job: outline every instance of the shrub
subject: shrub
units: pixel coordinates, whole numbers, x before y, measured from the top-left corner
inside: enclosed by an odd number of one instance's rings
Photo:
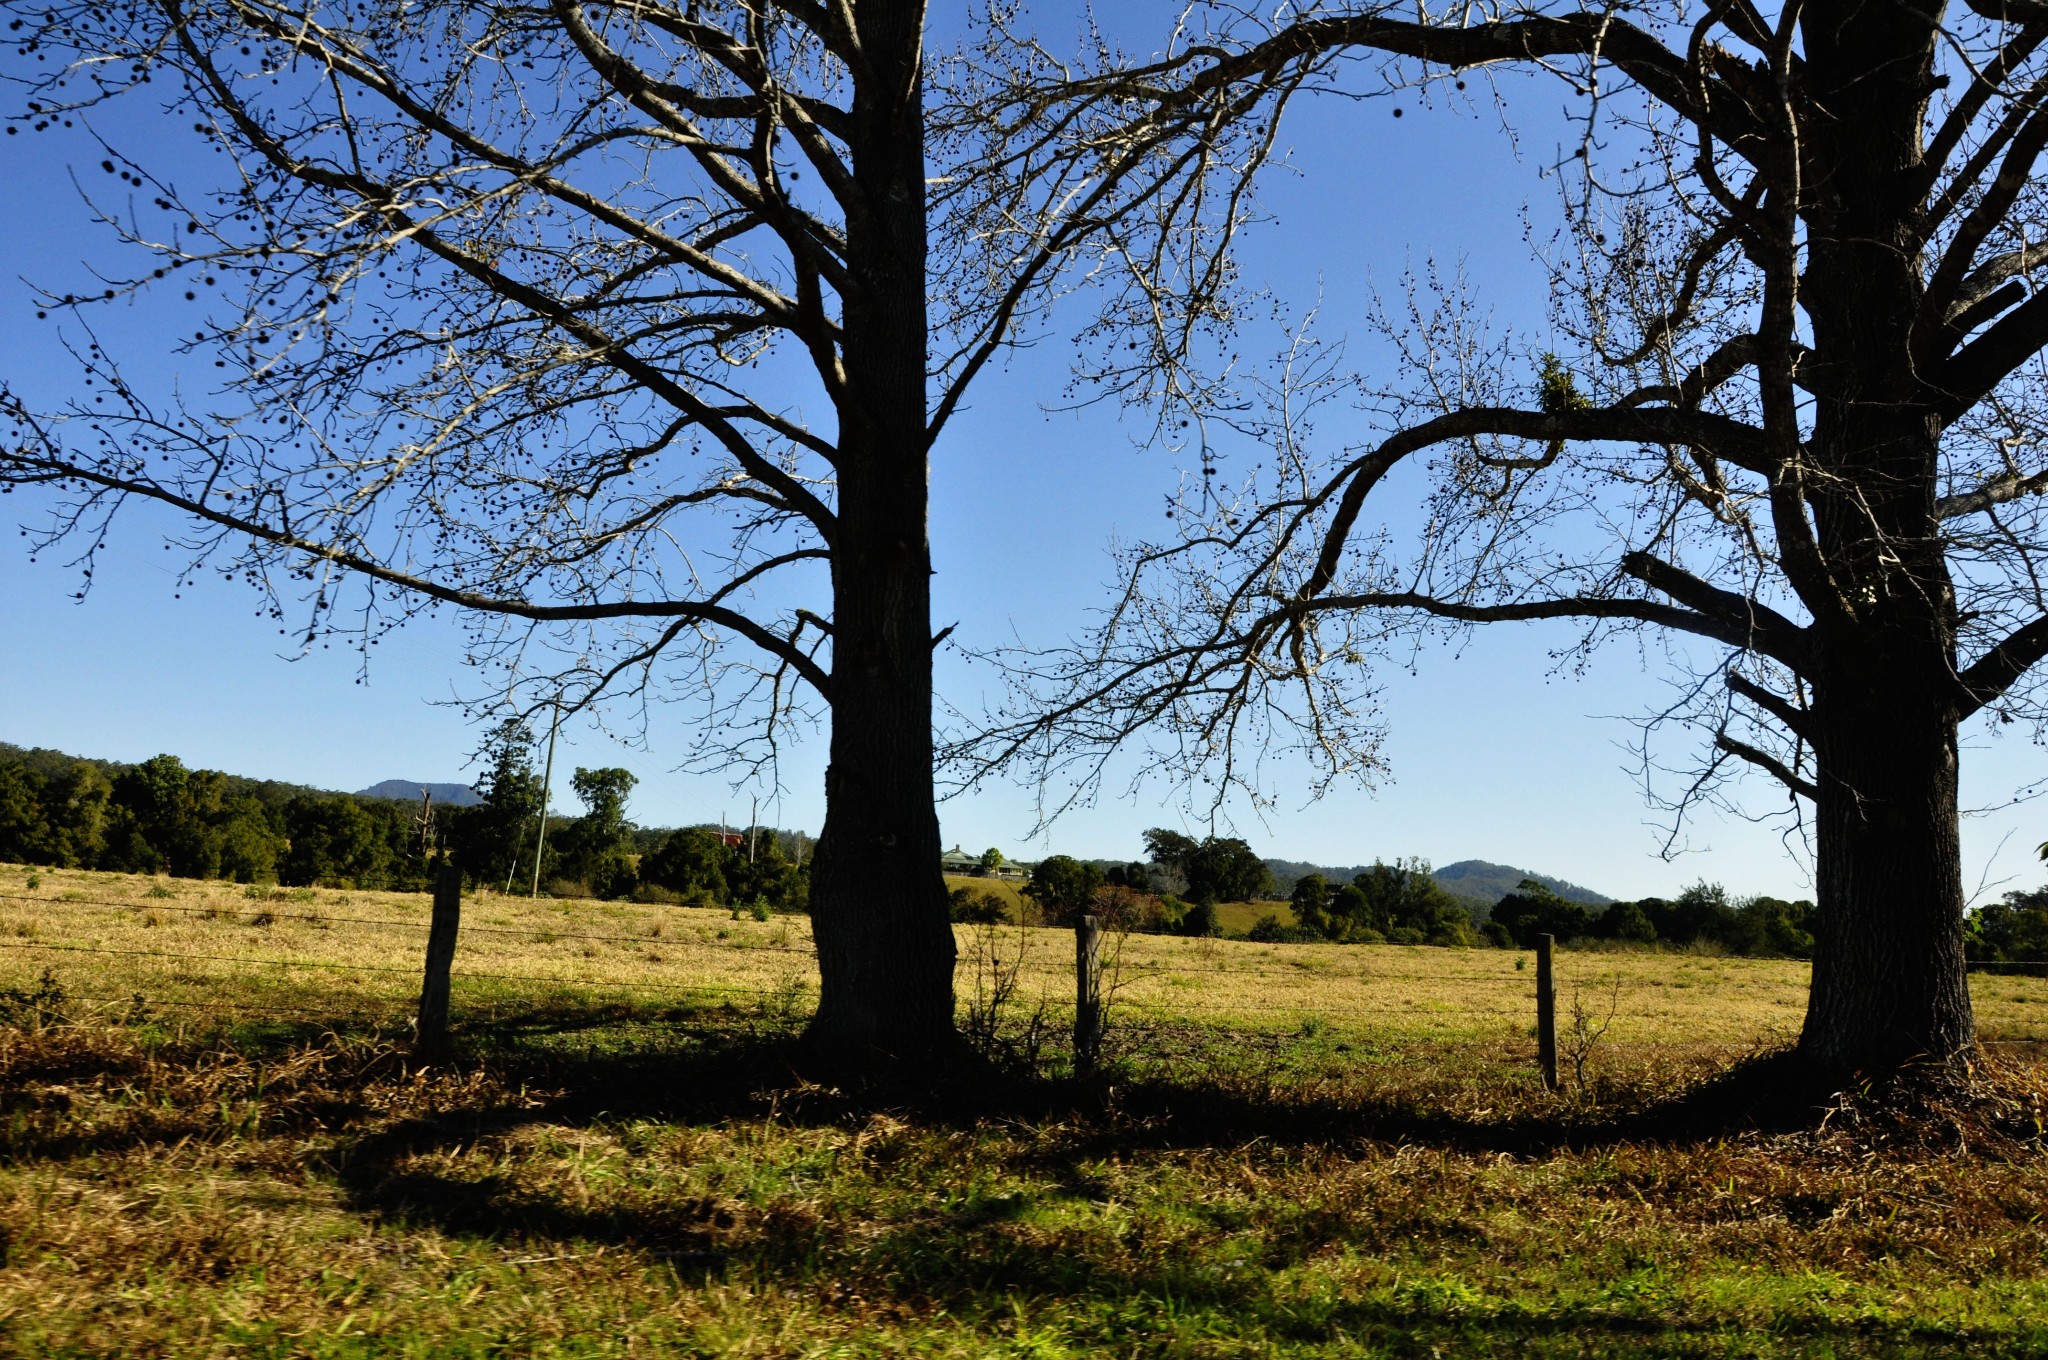
[[[1652,943],[1658,938],[1656,927],[1638,903],[1627,901],[1619,901],[1610,904],[1594,924],[1594,933],[1605,939],[1637,943]]]
[[[1011,915],[1008,905],[1000,896],[964,885],[953,889],[949,896],[949,912],[951,920],[957,923],[978,924],[1010,924]]]
[[[1222,933],[1214,902],[1200,901],[1190,905],[1179,921],[1179,934],[1190,937],[1213,937]]]

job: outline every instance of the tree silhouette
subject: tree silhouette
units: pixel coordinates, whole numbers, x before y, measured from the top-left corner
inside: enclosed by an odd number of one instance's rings
[[[256,588],[280,633],[313,645],[339,629],[366,640],[419,610],[459,609],[475,628],[474,655],[528,715],[560,694],[566,710],[680,690],[703,696],[698,768],[770,770],[793,725],[830,719],[825,821],[809,879],[822,988],[812,1038],[856,1063],[953,1054],[953,955],[933,797],[932,676],[927,473],[939,437],[987,363],[1039,321],[1081,252],[1155,199],[1265,146],[1230,129],[1192,142],[1165,125],[1104,163],[984,151],[995,133],[982,87],[1050,60],[997,25],[951,62],[928,55],[922,0],[565,0],[532,8],[383,0],[162,0],[132,6],[14,5],[7,71],[22,96],[14,125],[51,132],[139,100],[151,107],[148,153],[93,149],[117,193],[92,200],[101,223],[133,248],[130,268],[47,298],[82,369],[82,393],[63,403],[7,392],[0,482],[49,493],[35,549],[73,544],[85,582],[117,510],[142,499],[183,516],[190,577],[209,565]],[[196,379],[157,389],[90,323],[90,307],[179,292],[199,306],[170,344]],[[219,173],[192,192],[190,167],[163,149],[187,127]]]
[[[1288,13],[1276,27],[1218,5],[1201,37],[1155,61],[1069,81],[1058,96],[1133,130],[1222,89],[1305,79],[1352,94],[1455,100],[1467,74],[1501,66],[1555,76],[1573,102],[1581,136],[1562,161],[1563,238],[1544,256],[1557,332],[1546,346],[1490,335],[1455,286],[1422,283],[1381,321],[1403,364],[1391,378],[1357,379],[1308,335],[1262,385],[1104,362],[1105,380],[1202,424],[1208,438],[1262,444],[1264,469],[1229,486],[1210,476],[1173,506],[1177,534],[1131,549],[1128,591],[1088,645],[1026,667],[1032,699],[981,753],[985,762],[1082,760],[1151,731],[1160,763],[1249,782],[1248,744],[1292,724],[1328,778],[1378,764],[1369,664],[1422,629],[1544,619],[1579,621],[1586,649],[1617,632],[1662,629],[1717,649],[1659,721],[1696,725],[1709,747],[1673,802],[1681,814],[1746,766],[1775,779],[1813,844],[1820,915],[1802,1055],[1830,1072],[1965,1056],[1975,1035],[1965,973],[1957,789],[1959,724],[1975,717],[2041,723],[2037,666],[2048,646],[2042,441],[2048,206],[2037,171],[2048,136],[2048,7],[2029,0],[1970,0],[1970,8],[1811,0],[1768,11],[1742,0],[1656,11],[1575,4],[1418,20],[1388,11]],[[1323,451],[1313,428],[1320,407],[1360,391],[1382,429],[1360,448]],[[1382,531],[1381,501],[1422,485],[1427,527],[1412,545]]]

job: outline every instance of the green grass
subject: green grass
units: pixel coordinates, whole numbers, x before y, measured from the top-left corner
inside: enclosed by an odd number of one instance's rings
[[[1550,1356],[2035,1355],[2048,1353],[2048,1171],[2037,1138],[2048,1078],[2028,1030],[2043,995],[2028,979],[1981,979],[1984,1009],[2010,1036],[1993,1049],[1995,1116],[1898,1127],[1877,1102],[1849,1100],[1821,1128],[1747,1129],[1699,1093],[1752,1045],[1774,1033],[1796,965],[1666,955],[1565,957],[1566,968],[1625,969],[1634,1029],[1597,1047],[1585,1085],[1551,1096],[1533,1078],[1526,1032],[1459,1012],[1459,998],[1514,998],[1529,980],[1507,952],[1138,941],[1149,977],[1112,1017],[1107,1081],[987,1080],[937,1098],[838,1090],[799,1060],[800,996],[498,990],[459,1017],[457,1061],[420,1067],[395,1017],[310,967],[293,1016],[242,1006],[234,966],[153,1007],[143,960],[110,978],[58,964],[69,988],[143,991],[142,1006],[69,1006],[76,1024],[0,1026],[0,1354],[25,1356]],[[277,903],[278,925],[217,916],[142,926],[139,912],[209,901],[201,884],[151,899],[147,881],[89,883],[90,897],[135,896],[130,930],[279,944],[288,908],[379,915],[399,902]],[[546,977],[573,967],[752,968],[763,960],[703,923],[729,954],[682,950],[651,966],[640,946],[586,960],[573,940],[500,945],[495,965]],[[22,940],[80,940],[91,927],[58,874]],[[480,903],[471,917],[490,920],[595,925],[575,904]],[[385,955],[338,924],[297,946],[369,965]],[[606,927],[668,940],[697,918],[671,915],[659,938],[636,908],[610,908]],[[1016,932],[1040,969],[1063,937]]]

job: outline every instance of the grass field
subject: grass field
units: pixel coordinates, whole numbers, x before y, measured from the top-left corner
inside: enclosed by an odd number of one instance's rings
[[[694,909],[483,897],[466,901],[454,993],[459,1060],[421,1068],[404,1048],[428,912],[422,897],[285,891],[0,867],[0,1353],[12,1355],[1093,1356],[2048,1354],[2048,1164],[2040,1150],[2044,981],[1974,978],[2000,1118],[1906,1135],[1851,1098],[1818,1130],[1746,1131],[1682,1097],[1742,1055],[1789,1037],[1800,1019],[1804,965],[1692,955],[1563,953],[1560,990],[1614,1021],[1564,1094],[1544,1093],[1530,1065],[1532,972],[1510,951],[1284,946],[1139,937],[1114,942],[1111,1071],[1102,1083],[1009,1079],[936,1105],[836,1090],[798,1074],[791,1041],[816,992],[805,922]],[[1056,1029],[1072,986],[1070,934],[961,929],[963,1005],[997,960],[1021,959],[1010,1037],[1042,1001]]]

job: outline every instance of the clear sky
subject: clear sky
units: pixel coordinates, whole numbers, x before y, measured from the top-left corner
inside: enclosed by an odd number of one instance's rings
[[[387,779],[464,780],[479,735],[448,700],[478,690],[453,625],[421,622],[379,645],[364,675],[355,654],[335,651],[296,661],[246,592],[206,579],[175,598],[159,520],[140,513],[125,520],[85,601],[72,600],[78,578],[53,560],[30,566],[17,538],[0,570],[0,740],[126,761],[170,751],[194,765],[345,790]],[[1283,775],[1277,811],[1235,810],[1235,830],[1265,854],[1338,865],[1400,855],[1504,861],[1622,897],[1671,892],[1702,877],[1734,891],[1810,895],[1803,860],[1787,851],[1781,828],[1707,811],[1686,827],[1675,863],[1658,857],[1665,836],[1634,775],[1632,718],[1660,704],[1670,678],[1655,656],[1619,643],[1582,676],[1552,674],[1551,652],[1571,640],[1567,631],[1528,626],[1491,628],[1382,676],[1391,774],[1376,791],[1342,787],[1309,804],[1304,781]],[[1251,241],[1247,272],[1299,307],[1320,297],[1324,333],[1354,338],[1353,359],[1375,362],[1361,321],[1372,289],[1431,258],[1463,269],[1501,323],[1542,332],[1545,304],[1523,226],[1546,221],[1553,195],[1538,169],[1557,155],[1560,89],[1519,86],[1516,143],[1488,110],[1421,110],[1411,101],[1325,102],[1300,109],[1285,135],[1297,173],[1272,178],[1265,198],[1277,218]],[[972,407],[933,456],[936,619],[968,643],[1054,642],[1083,628],[1110,588],[1109,539],[1153,531],[1178,469],[1173,454],[1140,448],[1112,411],[1051,415],[1072,348],[1047,342],[982,380]],[[50,321],[35,321],[29,281],[75,287],[87,262],[112,258],[112,243],[88,229],[71,173],[90,183],[100,156],[88,141],[0,137],[11,210],[0,223],[12,276],[0,284],[0,368],[18,389],[54,396],[70,379]],[[659,709],[641,747],[625,746],[585,722],[567,728],[557,763],[557,806],[573,807],[565,772],[577,765],[625,765],[641,776],[631,812],[647,825],[746,818],[757,796],[763,821],[815,832],[821,820],[822,740],[793,754],[779,792],[676,773],[688,737]],[[1137,858],[1144,827],[1190,823],[1170,788],[1128,797],[1113,779],[1095,804],[1070,814],[1034,843],[1031,791],[998,784],[967,792],[940,807],[945,842],[1030,859],[1049,852]],[[1985,812],[1965,821],[1966,892],[2039,883],[2031,846],[2048,836],[2048,811],[2026,803]],[[2048,771],[2027,737],[1966,731],[1965,806],[1991,809]],[[100,315],[109,345],[165,368],[164,316],[147,309]],[[997,680],[942,656],[944,698],[971,713]],[[14,527],[30,508],[20,495],[0,503],[0,522]],[[1761,781],[1748,787],[1755,811],[1784,806]],[[1334,443],[1365,437],[1364,425],[1323,431]]]

